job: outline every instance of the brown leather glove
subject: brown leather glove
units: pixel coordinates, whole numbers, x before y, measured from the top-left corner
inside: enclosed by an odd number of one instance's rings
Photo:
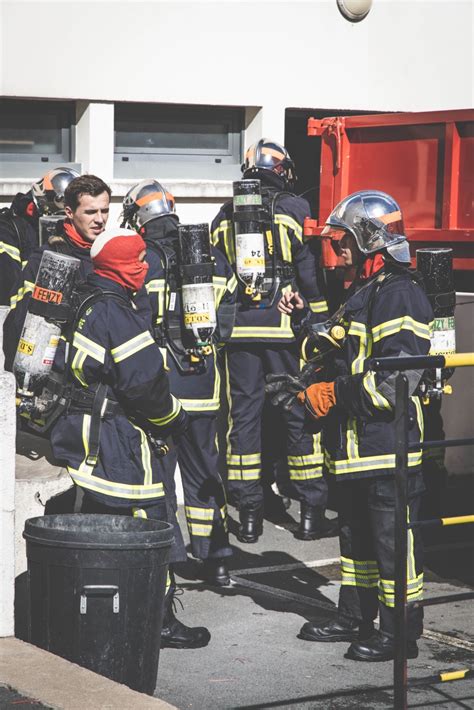
[[[335,382],[322,382],[310,385],[307,389],[297,395],[298,400],[305,405],[306,409],[316,418],[322,417],[326,416],[331,408],[336,404],[335,389]]]

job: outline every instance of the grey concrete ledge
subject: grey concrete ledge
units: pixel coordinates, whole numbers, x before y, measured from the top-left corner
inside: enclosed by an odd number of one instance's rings
[[[232,196],[232,180],[211,180],[187,179],[177,180],[176,178],[170,179],[164,177],[160,180],[175,197],[186,198],[215,198],[224,199]],[[4,178],[0,180],[0,197],[12,197],[18,192],[28,192],[34,179],[30,178]],[[107,180],[111,188],[113,197],[123,197],[133,185],[137,183],[139,179],[112,179]]]
[[[17,690],[22,694],[35,699],[58,710],[82,710],[89,708],[100,710],[178,710],[164,701],[131,690],[125,686],[108,679],[43,650],[14,638],[2,638],[0,642],[0,681]]]

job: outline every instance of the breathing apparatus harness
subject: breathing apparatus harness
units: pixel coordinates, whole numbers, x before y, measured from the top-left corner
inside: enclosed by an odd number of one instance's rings
[[[282,260],[279,236],[274,222],[276,201],[284,195],[294,197],[293,193],[286,191],[277,191],[273,188],[261,188],[259,179],[246,179],[233,183],[234,196],[233,201],[233,224],[236,258],[236,270],[242,299],[246,306],[254,309],[271,308],[279,291],[280,286],[289,284],[294,280],[295,274],[293,263]]]
[[[214,260],[200,248],[201,242],[205,240],[205,232],[208,231],[207,225],[179,225],[176,239],[168,237],[152,239],[145,234],[143,238],[148,247],[157,253],[163,265],[164,277],[163,312],[162,322],[153,326],[154,339],[160,347],[166,348],[180,373],[184,375],[200,374],[206,370],[206,359],[213,351],[214,334],[216,330],[216,322],[213,281],[214,267]],[[193,303],[192,294],[190,299],[185,288],[199,290],[199,286],[208,290],[203,300]],[[189,238],[196,247],[194,258],[186,259],[187,248],[182,243]],[[181,316],[177,307],[176,298],[181,298]],[[169,244],[172,239],[176,244]]]

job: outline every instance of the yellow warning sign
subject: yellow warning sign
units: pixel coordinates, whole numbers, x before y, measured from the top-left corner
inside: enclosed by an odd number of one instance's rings
[[[26,341],[22,339],[20,339],[18,347],[18,352],[19,352],[26,355],[32,355],[34,351],[35,347],[35,344]]]

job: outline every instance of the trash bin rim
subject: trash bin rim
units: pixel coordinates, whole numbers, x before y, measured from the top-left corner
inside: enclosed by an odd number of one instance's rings
[[[46,519],[61,518],[71,518],[71,524],[74,517],[80,516],[84,520],[85,514],[75,514],[61,514],[49,516],[39,516],[25,520],[23,536],[27,542],[38,545],[64,548],[121,550],[132,549],[151,549],[171,546],[174,540],[173,526],[165,521],[137,519],[129,518],[125,516],[98,515],[90,514],[91,519],[100,523],[105,523],[105,518],[113,518],[118,517],[122,520],[140,520],[141,524],[146,523],[160,523],[160,529],[146,529],[130,531],[110,530],[103,529],[94,531],[85,529],[79,530],[49,527],[42,524]],[[97,539],[98,535],[103,539]]]

